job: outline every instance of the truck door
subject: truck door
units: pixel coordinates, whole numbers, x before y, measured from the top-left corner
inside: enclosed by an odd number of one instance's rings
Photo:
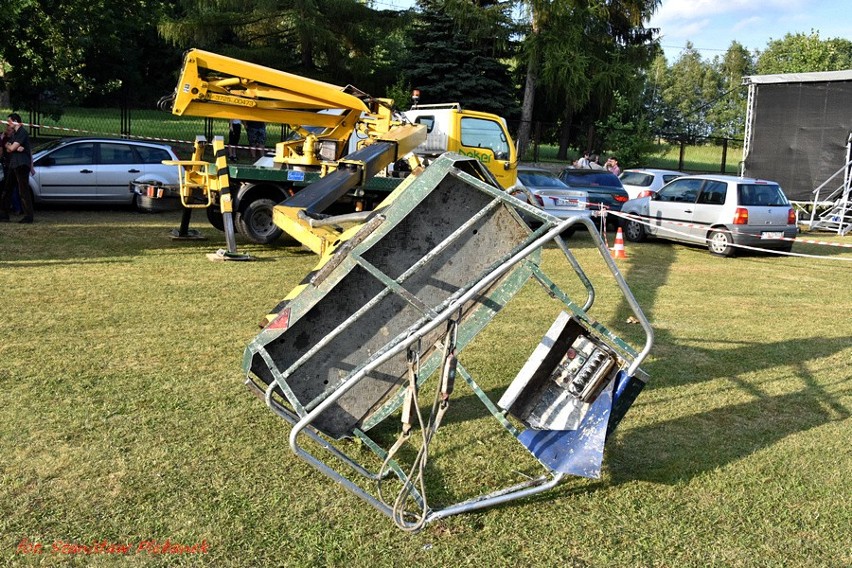
[[[515,184],[517,177],[515,155],[515,150],[507,131],[501,121],[479,117],[466,117],[462,116],[460,124],[460,147],[457,151],[462,155],[476,159],[485,165],[496,178],[503,188],[509,188]]]

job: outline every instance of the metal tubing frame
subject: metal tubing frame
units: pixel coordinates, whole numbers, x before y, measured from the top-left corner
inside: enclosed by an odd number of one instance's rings
[[[326,410],[372,371],[398,354],[412,346],[455,314],[459,308],[547,242],[558,238],[561,233],[578,222],[586,225],[615,280],[646,333],[645,345],[633,360],[626,373],[633,376],[653,345],[653,330],[611,257],[608,248],[589,219],[576,217],[558,223],[507,260],[440,311],[435,318],[425,324],[398,343],[370,360],[343,380],[339,387],[294,424],[289,436],[289,446],[294,453],[331,479],[350,491],[387,516],[393,518],[393,509],[330,467],[299,444],[299,436]],[[448,506],[435,512],[430,510],[425,522],[503,503],[547,491],[558,484],[565,475],[560,473],[551,473],[550,481],[545,482],[546,476],[467,501]],[[323,440],[321,444],[326,448],[328,443]]]

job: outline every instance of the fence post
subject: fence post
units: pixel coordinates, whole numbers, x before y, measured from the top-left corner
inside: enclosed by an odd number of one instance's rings
[[[538,164],[539,160],[539,150],[541,134],[541,121],[536,121],[534,131],[534,143],[533,162]]]
[[[721,168],[720,173],[725,174],[726,172],[726,164],[728,145],[728,139],[724,137],[723,141],[721,161]]]
[[[213,137],[213,119],[209,117],[205,117],[204,122],[204,128],[205,136],[208,141],[212,143]]]
[[[127,138],[131,137],[131,118],[129,105],[126,97],[122,97],[122,102],[120,108],[120,134],[122,138]]]
[[[30,127],[28,130],[29,135],[35,138],[39,137],[39,126],[41,123],[41,119],[40,104],[38,102],[35,107],[30,108],[28,118]]]
[[[686,143],[684,139],[680,139],[679,157],[678,170],[683,171],[684,162],[685,154],[685,143]]]

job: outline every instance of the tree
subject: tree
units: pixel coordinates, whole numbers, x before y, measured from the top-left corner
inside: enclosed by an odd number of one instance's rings
[[[219,0],[212,2],[201,0],[179,0],[183,9],[180,14],[163,22],[159,29],[166,39],[180,47],[196,47],[312,78],[339,84],[351,83],[368,92],[392,84],[397,74],[401,31],[411,18],[409,12],[377,11],[356,0]]]
[[[625,166],[644,164],[654,150],[654,134],[650,124],[642,118],[641,114],[636,112],[631,101],[616,91],[615,97],[615,105],[613,111],[596,124],[598,131],[603,133],[609,154],[615,154],[621,164]]]
[[[507,65],[498,58],[506,56],[511,28],[506,5],[498,5],[490,1],[477,3],[457,0],[419,0],[417,17],[410,33],[410,48],[403,75],[407,84],[421,92],[421,103],[457,102],[474,109],[509,116],[515,114],[517,108],[516,91]]]
[[[634,79],[641,68],[649,63],[655,51],[654,30],[644,29],[644,24],[659,4],[659,0],[570,0],[559,2],[532,0],[525,3],[529,20],[522,60],[526,70],[524,98],[518,140],[522,151],[527,147],[536,104],[540,99],[536,94],[540,86],[547,92],[548,115],[561,120],[559,157],[565,157],[568,142],[572,137],[571,128],[580,114],[581,122],[588,126],[587,145],[595,144],[594,124],[614,108],[616,91],[628,92],[638,100],[642,85]]]
[[[152,73],[140,62],[147,57],[152,61],[167,62],[165,45],[157,39],[155,23],[169,6],[167,0],[129,0],[119,3],[103,0],[21,0],[3,8],[4,29],[21,29],[14,41],[0,42],[0,60],[8,65],[5,81],[10,93],[13,106],[29,110],[40,110],[57,116],[64,104],[81,102],[92,96],[99,96],[111,101],[124,88],[126,92],[143,93],[155,86],[162,73]],[[151,100],[156,100],[160,92],[151,94]]]
[[[691,142],[698,138],[708,136],[710,132],[706,118],[709,110],[709,103],[715,99],[719,91],[718,73],[705,61],[689,41],[686,47],[668,71],[662,82],[661,98],[667,109],[664,114],[666,119],[664,126],[667,130],[664,134],[674,135]]]
[[[754,73],[754,64],[751,56],[745,48],[739,42],[733,41],[721,60],[716,59],[712,65],[716,68],[719,92],[714,101],[709,101],[710,106],[706,114],[710,135],[721,138],[742,138],[744,134],[743,129],[747,100],[747,90],[742,84],[742,78]]]
[[[759,74],[776,74],[843,70],[852,68],[852,41],[838,38],[825,40],[821,40],[817,31],[813,31],[808,35],[801,33],[793,34],[787,33],[782,40],[771,40],[765,50],[759,54],[756,67]]]

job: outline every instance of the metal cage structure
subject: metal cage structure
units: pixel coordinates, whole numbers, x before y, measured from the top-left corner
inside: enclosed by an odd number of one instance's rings
[[[279,416],[290,424],[289,447],[300,458],[390,518],[403,530],[417,530],[438,519],[527,497],[554,488],[566,475],[599,476],[606,437],[618,424],[649,378],[639,367],[653,346],[653,331],[591,220],[579,217],[560,220],[503,192],[491,175],[478,161],[447,153],[419,174],[406,180],[357,232],[275,309],[276,316],[246,348],[243,363],[247,385]],[[428,466],[429,445],[449,407],[454,390],[465,385],[507,435],[505,440],[519,442],[542,466],[542,475],[435,508],[426,497],[431,490],[422,473]],[[527,284],[540,285],[559,307],[559,313],[520,371],[497,379],[506,388],[499,400],[492,400],[463,362],[464,349]],[[593,285],[560,234],[579,223],[585,225],[616,284],[646,334],[643,346],[633,347],[588,315],[596,297]],[[576,303],[542,267],[542,248],[556,247],[586,296]],[[402,426],[394,444],[382,443],[369,434],[380,424],[396,421]],[[419,395],[433,376],[436,389],[428,421],[423,418]],[[351,438],[373,455],[371,466],[353,454]],[[381,485],[399,487],[395,500],[385,500]],[[404,458],[400,448],[408,444],[417,456]]]

